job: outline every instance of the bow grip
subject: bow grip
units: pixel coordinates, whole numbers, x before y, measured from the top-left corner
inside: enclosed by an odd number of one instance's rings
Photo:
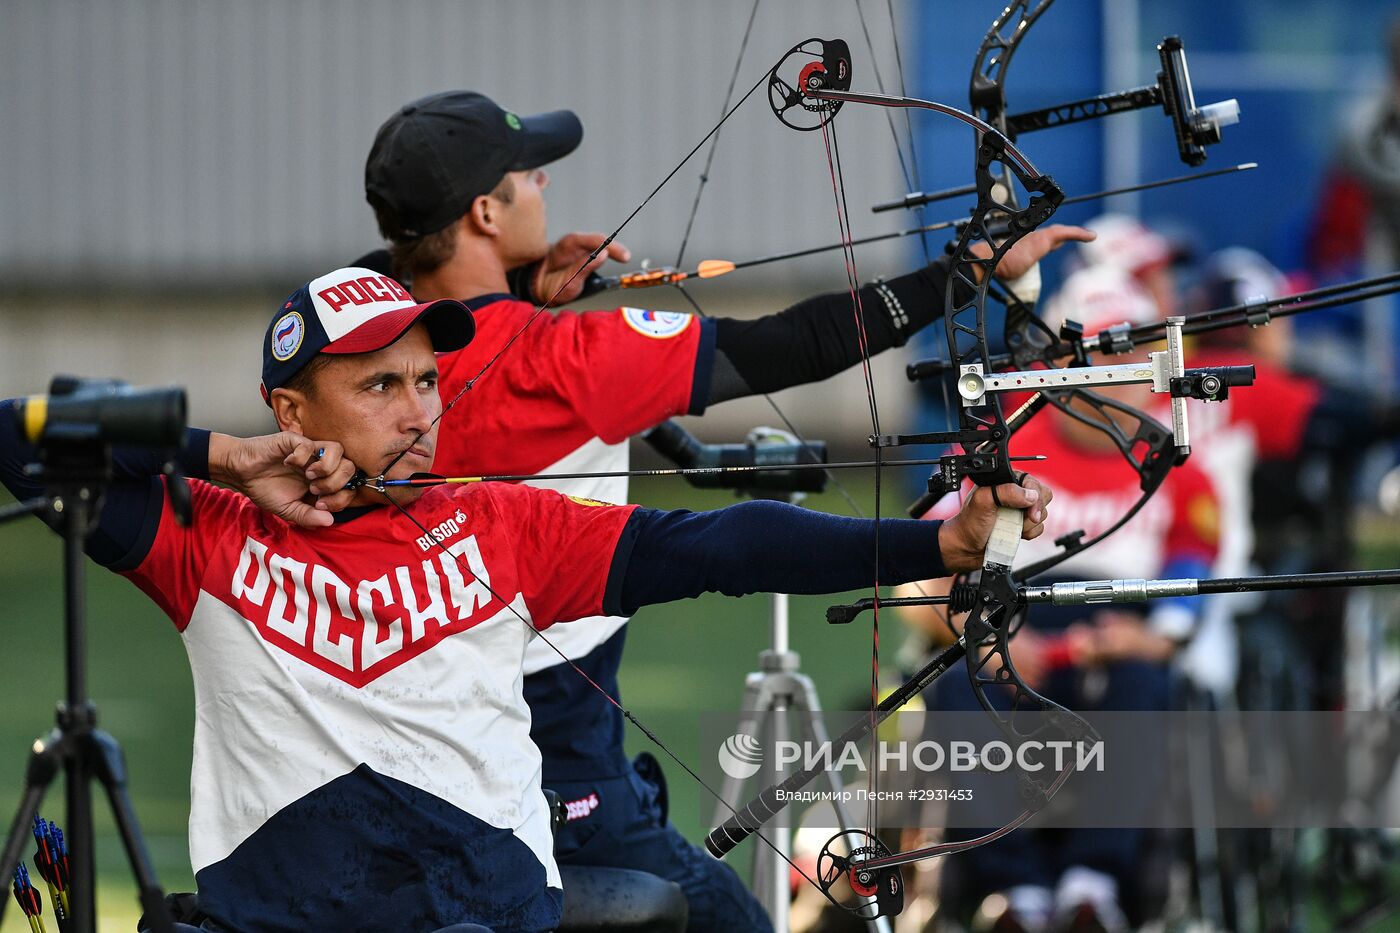
[[[1021,538],[1024,514],[1023,510],[999,505],[997,515],[985,550],[984,565],[996,565],[1009,568],[1014,560]]]

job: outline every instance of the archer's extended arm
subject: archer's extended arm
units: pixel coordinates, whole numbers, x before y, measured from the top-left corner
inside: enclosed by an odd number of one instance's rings
[[[872,579],[893,585],[975,568],[991,530],[997,507],[988,488],[984,495],[968,498],[961,513],[946,522],[886,518],[879,522],[879,565],[875,564],[876,521],[830,515],[770,501],[749,502],[710,512],[635,510],[617,544],[609,576],[605,608],[609,614],[632,614],[641,606],[694,597],[709,591],[738,596],[761,592],[804,594],[832,593],[869,586]],[[1050,492],[1032,479],[1023,487],[1007,484],[995,488],[1002,502],[1029,510],[1022,536],[1032,538],[1040,535]]]

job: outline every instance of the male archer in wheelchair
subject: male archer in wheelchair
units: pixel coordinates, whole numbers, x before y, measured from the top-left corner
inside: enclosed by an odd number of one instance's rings
[[[159,456],[125,452],[86,548],[95,560],[132,581],[167,613],[187,648],[197,697],[189,845],[207,930],[548,930],[558,925],[563,898],[521,679],[526,645],[550,641],[557,623],[720,591],[732,595],[760,592],[829,593],[864,586],[874,577],[874,523],[758,500],[707,513],[667,512],[569,497],[554,491],[502,482],[409,488],[348,483],[358,470],[389,483],[432,468],[438,440],[438,356],[467,347],[476,331],[469,308],[453,300],[416,304],[398,283],[365,269],[343,269],[309,282],[276,309],[263,340],[262,392],[282,431],[247,439],[191,430],[181,458],[186,471],[244,491],[191,480],[193,522],[178,524]],[[977,491],[958,515],[943,523],[885,519],[880,526],[879,578],[894,583],[977,567],[995,517],[992,489]],[[0,403],[0,482],[22,499],[38,492],[25,467],[43,454],[23,437],[13,401]],[[1003,504],[1025,509],[1024,537],[1040,535],[1052,492],[1030,478],[995,490]]]

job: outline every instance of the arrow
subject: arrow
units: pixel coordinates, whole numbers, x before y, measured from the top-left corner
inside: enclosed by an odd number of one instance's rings
[[[1061,203],[1061,207],[1090,200],[1147,190],[1255,169],[1259,163],[1250,162],[1202,172],[1195,172],[1131,186],[1067,198]],[[976,186],[964,186],[930,193],[912,192],[901,198],[875,204],[871,209],[873,214],[902,208],[912,208],[969,194],[976,194]]]
[[[16,868],[12,885],[13,893],[27,919],[32,933],[44,933],[45,928],[41,917],[42,903],[38,892],[32,883],[26,867],[21,863]]]
[[[449,477],[421,471],[403,479],[359,478],[359,482],[353,480],[346,488],[356,488],[362,484],[381,491],[390,488],[424,488],[447,484],[470,484],[488,482],[517,482],[596,478],[691,476],[700,477],[713,477],[727,474],[844,469],[872,468],[876,465],[874,461],[849,461],[845,462],[813,462],[786,464],[763,464],[722,467],[676,468],[619,471],[468,476]],[[883,460],[883,467],[922,466],[939,464],[938,458]],[[1042,461],[1047,458],[1043,455],[1010,457],[1012,461]]]
[[[959,228],[966,222],[964,217],[905,230],[873,235],[841,243],[830,244],[739,261],[709,259],[702,261],[691,272],[668,267],[649,269],[613,276],[599,277],[597,290],[644,288],[678,284],[692,278],[708,279],[726,275],[737,270],[814,255],[834,250],[919,235],[946,229]],[[1061,206],[1068,205],[1156,188],[1252,170],[1258,167],[1258,163],[1248,162],[1215,170],[1187,174],[1131,186],[1079,195],[1065,199]],[[969,192],[963,188],[928,195],[934,201],[936,195],[950,197]],[[906,205],[901,201],[897,206],[916,206],[928,201],[915,202]]]

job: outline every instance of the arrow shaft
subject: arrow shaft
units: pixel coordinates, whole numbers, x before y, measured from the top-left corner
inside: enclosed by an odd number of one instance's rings
[[[445,477],[430,475],[383,481],[385,488],[408,487],[423,487],[447,484],[464,484],[486,482],[515,482],[574,479],[631,477],[710,476],[728,474],[747,474],[767,472],[874,468],[874,461],[848,461],[829,463],[817,462],[780,465],[761,465],[722,467],[678,468],[620,471]],[[939,462],[937,458],[920,458],[884,461],[882,465],[888,467],[933,465]]]
[[[733,263],[731,271],[816,255],[835,250],[920,235],[941,230],[961,227],[966,220],[959,218],[899,231],[872,235],[852,240],[769,255]],[[1259,166],[1251,162],[1203,172],[1191,173],[1136,185],[1079,195],[1065,199],[1062,206],[1252,170]],[[624,287],[632,288],[671,284],[700,276],[699,268],[685,272],[661,270],[603,278],[604,289]],[[900,206],[913,207],[958,194],[975,193],[975,189],[958,188],[925,196],[927,200],[914,200]]]
[[[1258,163],[1249,162],[1202,172],[1195,172],[1119,188],[1068,197],[1061,203],[1061,207],[1103,198],[1148,190],[1251,170],[1258,168]],[[902,198],[877,204],[871,210],[877,213],[900,208],[913,208],[955,197],[976,193],[975,186],[965,186],[928,193],[911,193]]]

